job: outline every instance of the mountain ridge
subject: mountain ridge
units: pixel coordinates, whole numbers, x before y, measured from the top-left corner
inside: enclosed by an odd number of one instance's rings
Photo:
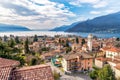
[[[14,25],[8,24],[0,23],[0,32],[13,31],[32,31],[28,28],[23,26],[18,25]]]
[[[90,20],[83,21],[78,23],[74,26],[70,28],[69,27],[66,31],[65,29],[65,32],[88,32],[92,33],[90,32],[99,33],[120,33],[120,12],[116,12],[118,13],[114,13],[102,16],[97,17]]]

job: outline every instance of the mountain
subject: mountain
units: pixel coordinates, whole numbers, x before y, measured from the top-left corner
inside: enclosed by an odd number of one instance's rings
[[[105,33],[120,33],[120,12],[116,12],[118,13],[115,13],[103,16],[94,18],[94,19],[81,22],[77,24],[73,27],[66,30],[68,32],[90,32]]]
[[[58,31],[73,32],[86,32],[90,33],[88,32],[93,33],[120,33],[120,12],[115,13],[111,14],[98,17],[95,18],[90,20],[85,20],[87,21],[73,23],[72,25],[68,26],[56,27],[58,28],[53,29],[53,31]]]
[[[70,25],[65,25],[58,27],[55,28],[49,31],[64,31],[68,30],[68,29],[73,27],[80,22],[76,22]]]
[[[29,31],[31,30],[27,28],[22,26],[17,25],[13,25],[5,24],[0,23],[0,32],[13,31]]]

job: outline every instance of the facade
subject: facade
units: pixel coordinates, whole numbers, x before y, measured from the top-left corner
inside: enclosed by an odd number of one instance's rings
[[[120,75],[120,52],[119,48],[113,47],[109,48],[103,48],[104,53],[105,51],[106,57],[107,58],[102,57],[100,58],[96,58],[95,61],[95,65],[100,68],[102,68],[106,63],[110,65],[112,69],[115,73],[116,78],[119,78],[120,77],[119,73]]]
[[[114,56],[119,56],[120,54],[120,49],[113,47],[111,48],[106,50],[106,56],[107,58],[111,58],[114,59]]]
[[[78,71],[82,71],[91,70],[92,69],[93,59],[91,56],[85,53],[82,54],[78,53],[72,53],[70,54],[65,55],[62,57],[64,57],[62,61],[63,68],[65,72],[71,71],[70,72]]]
[[[120,76],[120,64],[119,64],[115,66],[114,71],[115,71],[115,75],[118,79]]]

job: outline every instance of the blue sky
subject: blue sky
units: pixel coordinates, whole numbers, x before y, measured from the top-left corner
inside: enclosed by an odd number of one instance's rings
[[[0,23],[11,24],[19,25],[29,27],[27,28],[34,29],[53,29],[51,28],[57,27],[63,25],[68,25],[73,23],[74,22],[81,21],[94,18],[95,17],[109,14],[114,13],[120,11],[120,7],[119,9],[120,4],[119,0],[0,0]]]

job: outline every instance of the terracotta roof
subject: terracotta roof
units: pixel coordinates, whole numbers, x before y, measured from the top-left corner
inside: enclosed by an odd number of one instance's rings
[[[110,51],[115,52],[120,52],[120,49],[115,47],[111,47],[111,48],[106,51]]]
[[[2,58],[0,58],[0,67],[11,66],[16,66],[20,65],[20,62],[18,61],[8,59]]]
[[[12,67],[7,67],[9,66],[5,67],[0,67],[0,80],[9,80],[10,78]]]
[[[80,59],[80,57],[85,58],[94,58],[90,55],[88,54],[90,53],[78,53],[74,52],[76,53],[69,53],[63,56],[66,60],[74,59],[79,57]]]
[[[109,58],[105,58],[101,57],[99,58],[95,58],[98,60],[104,62],[104,61],[111,62],[116,64],[120,63],[120,61],[115,59]]]
[[[97,44],[93,44],[93,47],[99,47],[101,45]]]
[[[37,66],[25,67],[21,68],[13,71],[13,73],[12,80],[54,80],[52,72],[50,66],[46,65],[35,65]]]
[[[109,48],[110,47],[103,47],[105,48],[101,48],[101,50],[109,51],[116,52],[120,52],[120,48],[113,47]]]
[[[69,53],[65,55],[62,56],[67,60],[74,59],[80,56],[79,54],[73,53]]]
[[[9,80],[11,73],[12,69],[19,65],[20,64],[19,61],[12,60],[8,59],[0,58],[0,80]]]
[[[12,60],[1,58],[0,59],[0,80],[54,80],[52,72],[50,66],[46,65],[39,65],[27,67],[23,67],[18,69],[16,68],[20,63],[18,61]]]
[[[94,58],[88,53],[81,53],[81,56],[84,58]]]
[[[104,47],[100,49],[103,51],[105,51],[111,48],[108,47]]]
[[[99,57],[100,58],[96,58],[96,60],[103,61],[101,62],[107,61],[107,58]]]

